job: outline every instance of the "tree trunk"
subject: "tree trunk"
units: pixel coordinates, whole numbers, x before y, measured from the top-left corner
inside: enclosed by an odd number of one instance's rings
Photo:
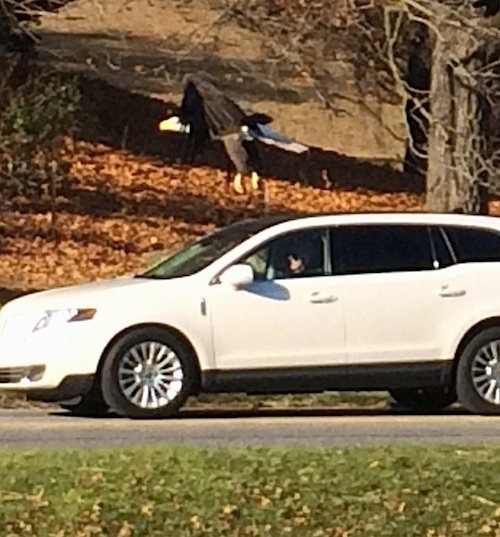
[[[471,32],[449,23],[450,17],[449,7],[437,5],[435,9],[436,16],[433,22],[440,35],[434,36],[430,98],[431,123],[429,128],[427,187],[427,210],[431,212],[460,212],[476,214],[488,214],[488,193],[484,183],[488,180],[479,165],[480,156],[486,156],[484,145],[485,133],[482,127],[483,107],[483,100],[475,90],[476,82],[473,75],[474,67],[479,63],[477,59],[469,61],[465,67],[455,60],[469,58],[478,46]]]
[[[408,131],[408,136],[403,166],[405,172],[415,174],[425,179],[427,170],[428,139],[429,125],[428,119],[429,115],[429,97],[431,68],[430,63],[430,50],[429,38],[430,34],[428,28],[421,25],[415,26],[409,37],[409,54],[407,65],[406,79],[408,87],[408,93],[405,108],[405,118]]]

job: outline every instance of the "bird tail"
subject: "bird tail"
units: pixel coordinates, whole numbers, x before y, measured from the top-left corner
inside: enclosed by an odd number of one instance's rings
[[[294,140],[276,131],[267,125],[257,124],[257,129],[252,129],[251,133],[253,137],[268,145],[273,145],[285,150],[297,153],[303,153],[308,151],[309,147]]]

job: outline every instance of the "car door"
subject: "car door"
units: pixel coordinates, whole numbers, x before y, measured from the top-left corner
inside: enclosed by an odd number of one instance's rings
[[[256,249],[237,262],[250,264],[254,271],[254,281],[243,290],[219,283],[210,287],[208,303],[212,326],[216,369],[284,368],[345,363],[344,321],[338,285],[331,273],[328,229],[316,229],[292,231],[271,240]],[[300,258],[305,263],[302,271],[300,265]]]
[[[332,235],[334,258],[340,276],[346,323],[346,351],[348,364],[388,363],[438,360],[453,358],[442,354],[449,341],[450,333],[456,332],[457,326],[463,326],[471,308],[475,308],[474,282],[466,267],[454,264],[440,229],[424,225],[375,225],[341,226]]]

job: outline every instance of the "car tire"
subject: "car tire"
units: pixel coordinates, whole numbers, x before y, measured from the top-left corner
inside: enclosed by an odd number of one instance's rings
[[[455,402],[457,398],[453,390],[443,387],[430,387],[428,388],[394,389],[389,391],[390,395],[397,404],[405,409],[417,412],[437,412],[445,409]]]
[[[102,392],[105,401],[115,412],[122,416],[135,419],[156,419],[169,417],[177,413],[194,389],[198,378],[198,373],[191,350],[181,339],[170,331],[159,327],[144,327],[128,332],[112,346],[104,359],[101,377]]]
[[[475,414],[494,415],[500,414],[500,353],[500,337],[500,327],[491,327],[480,332],[469,341],[458,358],[456,381],[456,388],[459,401],[465,409]],[[494,388],[490,397],[487,396],[492,379]]]

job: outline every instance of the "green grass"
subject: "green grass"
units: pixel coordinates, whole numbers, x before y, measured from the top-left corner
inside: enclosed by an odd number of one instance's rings
[[[275,396],[247,396],[243,394],[203,394],[198,397],[190,398],[186,404],[186,408],[236,407],[241,408],[271,408],[275,407],[284,408],[338,407],[357,407],[384,408],[387,403],[387,392],[326,392],[319,394],[283,395]],[[24,408],[32,406],[40,406],[39,403],[28,401],[24,395],[0,391],[0,408]]]
[[[323,392],[325,393],[313,394],[279,395],[273,396],[248,396],[244,394],[202,394],[196,398],[191,398],[185,406],[192,407],[228,406],[231,407],[238,406],[242,407],[267,408],[277,407],[282,408],[340,407],[373,407],[382,408],[386,406],[388,399],[387,392]]]
[[[235,536],[405,536],[445,536],[500,535],[500,448],[409,447],[360,448],[320,450],[236,449],[205,450],[185,447],[139,448],[125,450],[0,452],[0,525],[2,537],[29,536],[47,537],[80,536],[153,537],[222,535]]]
[[[27,400],[24,394],[21,394],[9,392],[0,392],[0,408],[6,409],[27,408],[35,406],[40,406],[40,403],[32,402]]]

